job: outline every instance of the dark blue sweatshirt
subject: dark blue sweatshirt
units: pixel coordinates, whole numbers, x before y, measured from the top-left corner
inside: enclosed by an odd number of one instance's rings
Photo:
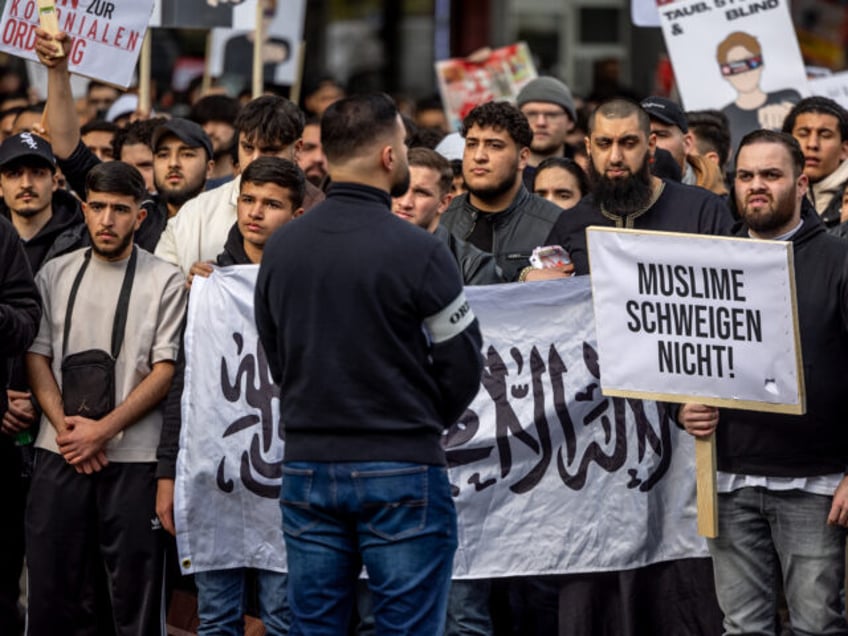
[[[445,456],[439,441],[443,429],[457,420],[478,390],[482,365],[480,328],[466,302],[455,260],[443,243],[425,231],[392,215],[387,192],[359,184],[333,183],[324,202],[274,233],[266,246],[256,288],[255,310],[258,330],[274,378],[281,386],[281,414],[286,436],[285,461],[404,461],[443,465]]]

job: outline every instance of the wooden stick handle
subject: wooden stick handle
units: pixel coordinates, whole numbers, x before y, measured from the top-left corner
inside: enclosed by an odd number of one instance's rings
[[[718,536],[718,522],[716,476],[716,457],[715,434],[703,439],[695,438],[695,453],[696,475],[697,503],[698,534],[708,538],[714,538]]]

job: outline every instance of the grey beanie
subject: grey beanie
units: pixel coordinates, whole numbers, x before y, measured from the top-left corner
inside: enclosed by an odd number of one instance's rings
[[[576,112],[573,98],[571,92],[567,86],[559,80],[553,77],[538,77],[526,84],[519,93],[516,99],[516,103],[519,108],[527,102],[546,102],[560,105],[571,117],[572,121],[576,121]]]

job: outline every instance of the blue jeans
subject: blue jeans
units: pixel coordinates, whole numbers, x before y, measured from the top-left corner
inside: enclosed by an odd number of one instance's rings
[[[798,491],[775,491],[749,487],[718,495],[719,537],[708,541],[713,560],[717,598],[725,616],[724,623],[725,634],[775,635],[776,577],[781,572],[793,632],[796,636],[813,635],[848,634],[848,625],[843,614],[841,597],[845,573],[845,531],[842,527],[826,525],[832,498]]]
[[[245,588],[247,569],[243,568],[199,572],[195,574],[195,580],[198,590],[198,613],[200,621],[198,628],[198,636],[240,636],[244,634]],[[287,600],[287,578],[286,574],[265,570],[256,570],[260,618],[264,622],[267,636],[286,636],[289,632],[291,616]]]
[[[281,504],[289,570],[289,601],[293,615],[291,635],[336,636],[347,631],[354,602],[356,582],[364,563],[373,600],[377,633],[431,636],[443,632],[453,556],[457,545],[456,515],[445,467],[399,462],[334,463],[308,462],[286,462],[283,467]]]

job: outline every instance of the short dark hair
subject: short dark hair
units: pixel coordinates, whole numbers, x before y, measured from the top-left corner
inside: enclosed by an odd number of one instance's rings
[[[493,128],[499,130],[505,130],[520,148],[528,147],[532,144],[533,133],[526,116],[515,106],[507,102],[497,102],[491,101],[477,106],[463,119],[461,134],[464,139],[475,124],[482,128]]]
[[[304,115],[295,103],[283,97],[276,95],[263,95],[252,100],[243,107],[236,118],[234,125],[237,131],[244,134],[246,138],[252,139],[256,138],[270,142],[277,142],[285,146],[291,145],[302,136],[304,125]]]
[[[123,146],[128,145],[144,144],[152,149],[152,135],[154,130],[162,124],[168,121],[166,118],[160,117],[151,119],[132,122],[123,128],[119,128],[115,135],[112,142],[113,150],[113,156],[116,160],[120,159]]]
[[[535,183],[536,179],[540,173],[547,169],[554,168],[560,168],[567,171],[574,176],[578,183],[578,187],[580,191],[580,196],[582,197],[588,194],[590,189],[588,178],[584,170],[573,159],[562,157],[548,157],[539,164],[536,169],[533,180],[533,187],[535,190]]]
[[[415,166],[432,169],[438,173],[439,177],[438,183],[441,196],[450,192],[453,179],[453,171],[449,161],[438,153],[431,149],[423,147],[415,147],[408,150],[408,164],[410,167]]]
[[[325,111],[321,121],[321,141],[324,152],[329,162],[342,162],[357,156],[365,149],[370,147],[377,141],[388,137],[394,132],[397,125],[398,110],[392,98],[383,93],[370,93],[347,97],[333,103]]]
[[[80,135],[83,136],[91,132],[106,132],[116,134],[119,129],[117,125],[111,122],[100,119],[94,119],[83,125],[80,129]]]
[[[723,112],[716,110],[702,110],[698,111],[688,111],[686,115],[689,128],[695,137],[699,155],[711,151],[717,153],[721,169],[725,167],[729,158],[731,143],[729,125],[727,117]]]
[[[292,162],[286,159],[270,156],[260,156],[249,164],[241,174],[240,189],[245,182],[259,184],[272,183],[289,191],[292,205],[295,210],[302,206],[305,195],[305,178],[300,168]]]
[[[791,134],[784,132],[779,132],[766,129],[758,129],[747,134],[743,137],[735,154],[734,161],[737,165],[739,155],[743,147],[759,143],[770,143],[783,145],[788,151],[793,167],[793,175],[797,178],[802,174],[805,163],[804,155],[799,143]]]
[[[812,96],[800,100],[790,111],[783,122],[782,131],[791,134],[793,130],[798,116],[805,113],[813,113],[831,115],[837,119],[839,132],[841,141],[848,141],[848,112],[839,104],[835,101],[829,98],[820,96]]]
[[[605,118],[610,119],[621,119],[630,117],[636,114],[639,127],[646,136],[650,136],[651,132],[650,122],[650,118],[648,114],[641,106],[638,102],[627,98],[614,98],[609,100],[602,102],[589,117],[588,124],[588,132],[591,137],[595,124],[596,118],[599,114]]]
[[[120,161],[110,161],[96,165],[87,173],[85,181],[86,199],[89,200],[92,192],[111,193],[132,197],[138,205],[149,196],[146,189],[145,182],[141,174],[135,167]]]
[[[239,113],[241,106],[237,99],[224,95],[215,94],[205,96],[198,100],[192,107],[188,119],[192,120],[201,125],[205,124],[211,121],[219,121],[234,125]]]

